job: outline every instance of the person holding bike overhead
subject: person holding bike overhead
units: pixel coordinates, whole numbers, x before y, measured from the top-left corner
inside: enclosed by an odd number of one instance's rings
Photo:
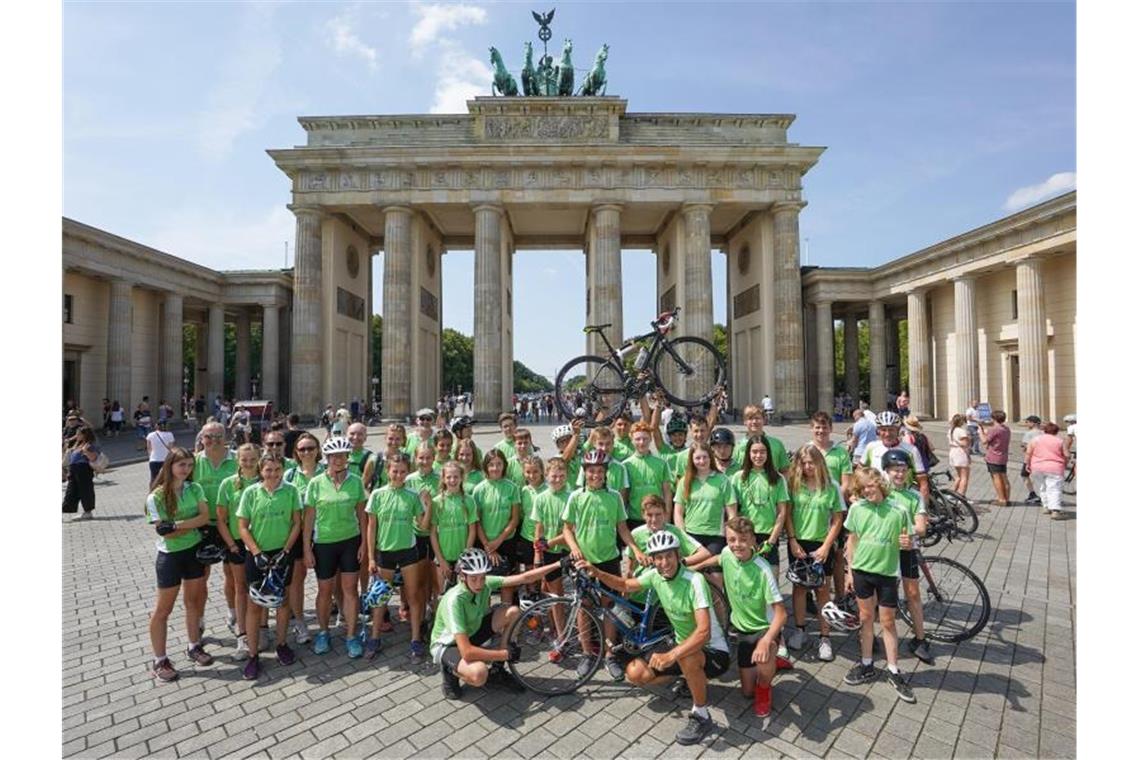
[[[905,512],[909,521],[916,528],[911,538],[913,544],[919,537],[925,535],[927,526],[925,502],[920,493],[909,487],[910,463],[906,452],[899,449],[890,449],[883,455],[882,460],[890,486],[887,501]],[[908,648],[918,659],[927,664],[934,664],[934,659],[924,633],[922,603],[920,594],[918,556],[914,549],[900,549],[900,573],[915,635],[908,643]]]
[[[583,560],[576,565],[615,591],[630,594],[646,589],[653,590],[673,629],[674,646],[669,650],[630,660],[625,669],[625,675],[631,683],[641,686],[668,684],[681,675],[693,697],[693,705],[687,723],[674,737],[679,744],[688,745],[698,742],[716,726],[707,708],[707,679],[720,676],[729,668],[730,658],[724,633],[711,609],[712,595],[704,575],[682,566],[680,542],[674,534],[663,530],[652,535],[646,547],[655,567],[637,578],[623,578]]]

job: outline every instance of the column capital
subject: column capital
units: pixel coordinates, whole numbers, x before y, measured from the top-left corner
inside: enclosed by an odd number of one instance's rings
[[[781,213],[792,212],[797,213],[808,204],[804,201],[780,201],[772,204],[771,209],[772,213]]]
[[[402,205],[392,205],[388,206],[381,207],[381,212],[386,215],[390,213],[413,215],[415,212],[411,207]]]
[[[314,217],[319,220],[323,220],[327,216],[327,212],[322,208],[324,207],[299,204],[287,204],[287,208],[299,217],[304,216]]]
[[[681,207],[681,213],[687,216],[698,213],[710,214],[716,204],[705,202],[684,202]]]
[[[603,211],[613,211],[620,214],[622,211],[624,206],[620,203],[603,202],[591,206],[591,213],[597,213]]]
[[[929,287],[916,287],[905,292],[908,297],[925,297],[929,291]]]
[[[112,277],[109,282],[113,288],[124,289],[128,290],[134,287],[136,283],[130,279],[122,277]]]
[[[472,212],[477,214],[482,211],[491,211],[501,216],[505,216],[505,209],[500,204],[486,203],[475,203],[471,205]]]
[[[810,302],[817,307],[825,306],[830,308],[834,302],[833,299],[827,298],[818,297]]]
[[[958,275],[951,278],[951,282],[956,283],[962,282],[963,283],[972,283],[976,281],[977,277],[976,273],[964,273],[959,275]]]

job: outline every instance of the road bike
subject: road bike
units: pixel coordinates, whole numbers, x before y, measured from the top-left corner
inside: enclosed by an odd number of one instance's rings
[[[947,470],[942,473],[930,473],[930,502],[927,506],[927,513],[943,516],[953,520],[962,533],[970,535],[976,532],[979,524],[979,519],[974,509],[968,500],[960,494],[953,490],[936,486],[933,481],[938,478],[945,478],[948,482],[954,479],[954,474],[951,470]]]
[[[645,601],[640,603],[624,598],[588,576],[586,572],[564,565],[568,573],[568,593],[563,596],[549,596],[526,607],[507,632],[505,640],[519,646],[519,659],[507,665],[520,683],[537,693],[550,696],[571,693],[590,680],[603,662],[603,620],[613,622],[620,642],[620,650],[627,656],[637,656],[673,646],[673,630],[663,609],[656,602],[652,591],[647,591]],[[724,592],[710,583],[711,608],[722,628],[728,636],[730,610]],[[602,607],[602,600],[612,601],[613,607]]]
[[[603,332],[610,324],[590,325],[583,329],[587,334],[598,333],[606,347],[608,356],[585,355],[575,358],[562,367],[555,379],[555,401],[564,418],[583,417],[588,426],[608,424],[634,401],[660,388],[670,402],[687,408],[698,407],[711,402],[725,386],[727,376],[725,359],[708,340],[691,336],[668,338],[669,333],[676,327],[680,306],[651,320],[652,332],[625,340],[616,350]],[[636,349],[638,353],[628,368],[624,358]]]
[[[991,600],[985,585],[974,572],[960,562],[939,556],[924,557],[920,548],[915,547],[920,572],[919,583],[925,636],[937,642],[958,643],[976,636],[987,624],[991,614]],[[921,546],[932,546],[943,539],[949,543],[955,539],[972,540],[969,533],[962,530],[952,518],[928,515],[927,534],[918,540]],[[910,610],[901,598],[898,610],[899,617],[913,627]]]

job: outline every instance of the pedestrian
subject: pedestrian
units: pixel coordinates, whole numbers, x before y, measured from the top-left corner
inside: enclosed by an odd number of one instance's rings
[[[155,487],[154,483],[170,450],[173,446],[175,439],[174,434],[168,430],[168,422],[160,419],[156,430],[147,435],[146,442],[151,479],[151,488]]]
[[[1026,452],[1026,466],[1042,499],[1044,512],[1049,512],[1051,519],[1060,519],[1062,515],[1061,489],[1065,465],[1068,455],[1064,441],[1058,434],[1060,429],[1054,422],[1046,422],[1042,428],[1042,434],[1034,438],[1028,445]]]
[[[895,401],[897,409],[899,415],[905,419],[910,413],[910,401],[908,392],[904,389],[898,396]]]
[[[911,415],[903,420],[904,427],[902,431],[902,438],[915,447],[919,452],[925,471],[931,472],[933,467],[941,461],[934,452],[928,438],[922,431],[922,426],[917,416]]]
[[[99,451],[95,445],[95,435],[90,427],[79,428],[74,438],[75,444],[66,453],[64,459],[67,470],[67,484],[62,507],[63,513],[75,513],[80,503],[83,507],[83,512],[76,520],[92,520],[95,507],[94,476],[95,472],[94,465],[99,456]]]
[[[151,432],[152,420],[148,405],[144,403],[140,403],[137,407],[134,416],[134,421],[136,429],[136,435],[139,440],[137,450],[144,450],[146,437]]]
[[[200,393],[194,402],[194,411],[198,429],[201,429],[204,425],[206,421],[206,408],[204,396]]]
[[[877,440],[877,427],[875,423],[875,415],[869,410],[861,407],[856,413],[856,420],[852,429],[854,440],[853,461],[858,462],[862,461],[865,450],[868,444]]]
[[[981,441],[986,448],[985,461],[993,483],[997,497],[994,502],[997,507],[1009,506],[1009,483],[1007,475],[1007,468],[1011,430],[1005,425],[1006,415],[1003,410],[994,410],[991,415],[992,422],[988,424],[983,423],[980,428]]]
[[[110,412],[110,428],[112,437],[117,437],[121,431],[125,417],[124,411],[121,404],[118,400],[114,400],[111,405]]]
[[[1028,496],[1025,503],[1029,505],[1041,505],[1041,499],[1035,490],[1035,485],[1031,479],[1029,471],[1027,467],[1028,457],[1026,453],[1029,443],[1038,436],[1042,434],[1040,417],[1036,415],[1029,415],[1022,422],[1027,428],[1021,439],[1021,449],[1023,453],[1023,461],[1020,473],[1022,480],[1028,491]]]
[[[299,428],[300,420],[299,416],[295,413],[290,413],[286,419],[286,429],[284,433],[285,449],[284,455],[287,459],[294,458],[294,448],[297,441],[304,431]]]
[[[966,416],[962,414],[956,414],[951,418],[948,433],[949,461],[956,474],[956,478],[952,487],[954,491],[965,497],[969,482],[971,453],[971,438],[966,425]]]
[[[111,403],[109,399],[103,397],[102,402],[102,418],[103,420],[101,432],[106,435],[110,432],[110,419]]]
[[[970,446],[969,453],[976,455],[982,455],[983,453],[980,448],[979,425],[977,408],[980,402],[975,399],[970,401],[969,405],[965,411],[966,427],[967,431],[970,436]]]

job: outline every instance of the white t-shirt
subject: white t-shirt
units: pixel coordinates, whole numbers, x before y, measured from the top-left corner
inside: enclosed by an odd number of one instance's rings
[[[146,439],[149,445],[149,450],[148,461],[153,462],[160,462],[165,461],[171,447],[175,441],[175,437],[173,433],[169,431],[165,431],[155,430],[147,435]]]

